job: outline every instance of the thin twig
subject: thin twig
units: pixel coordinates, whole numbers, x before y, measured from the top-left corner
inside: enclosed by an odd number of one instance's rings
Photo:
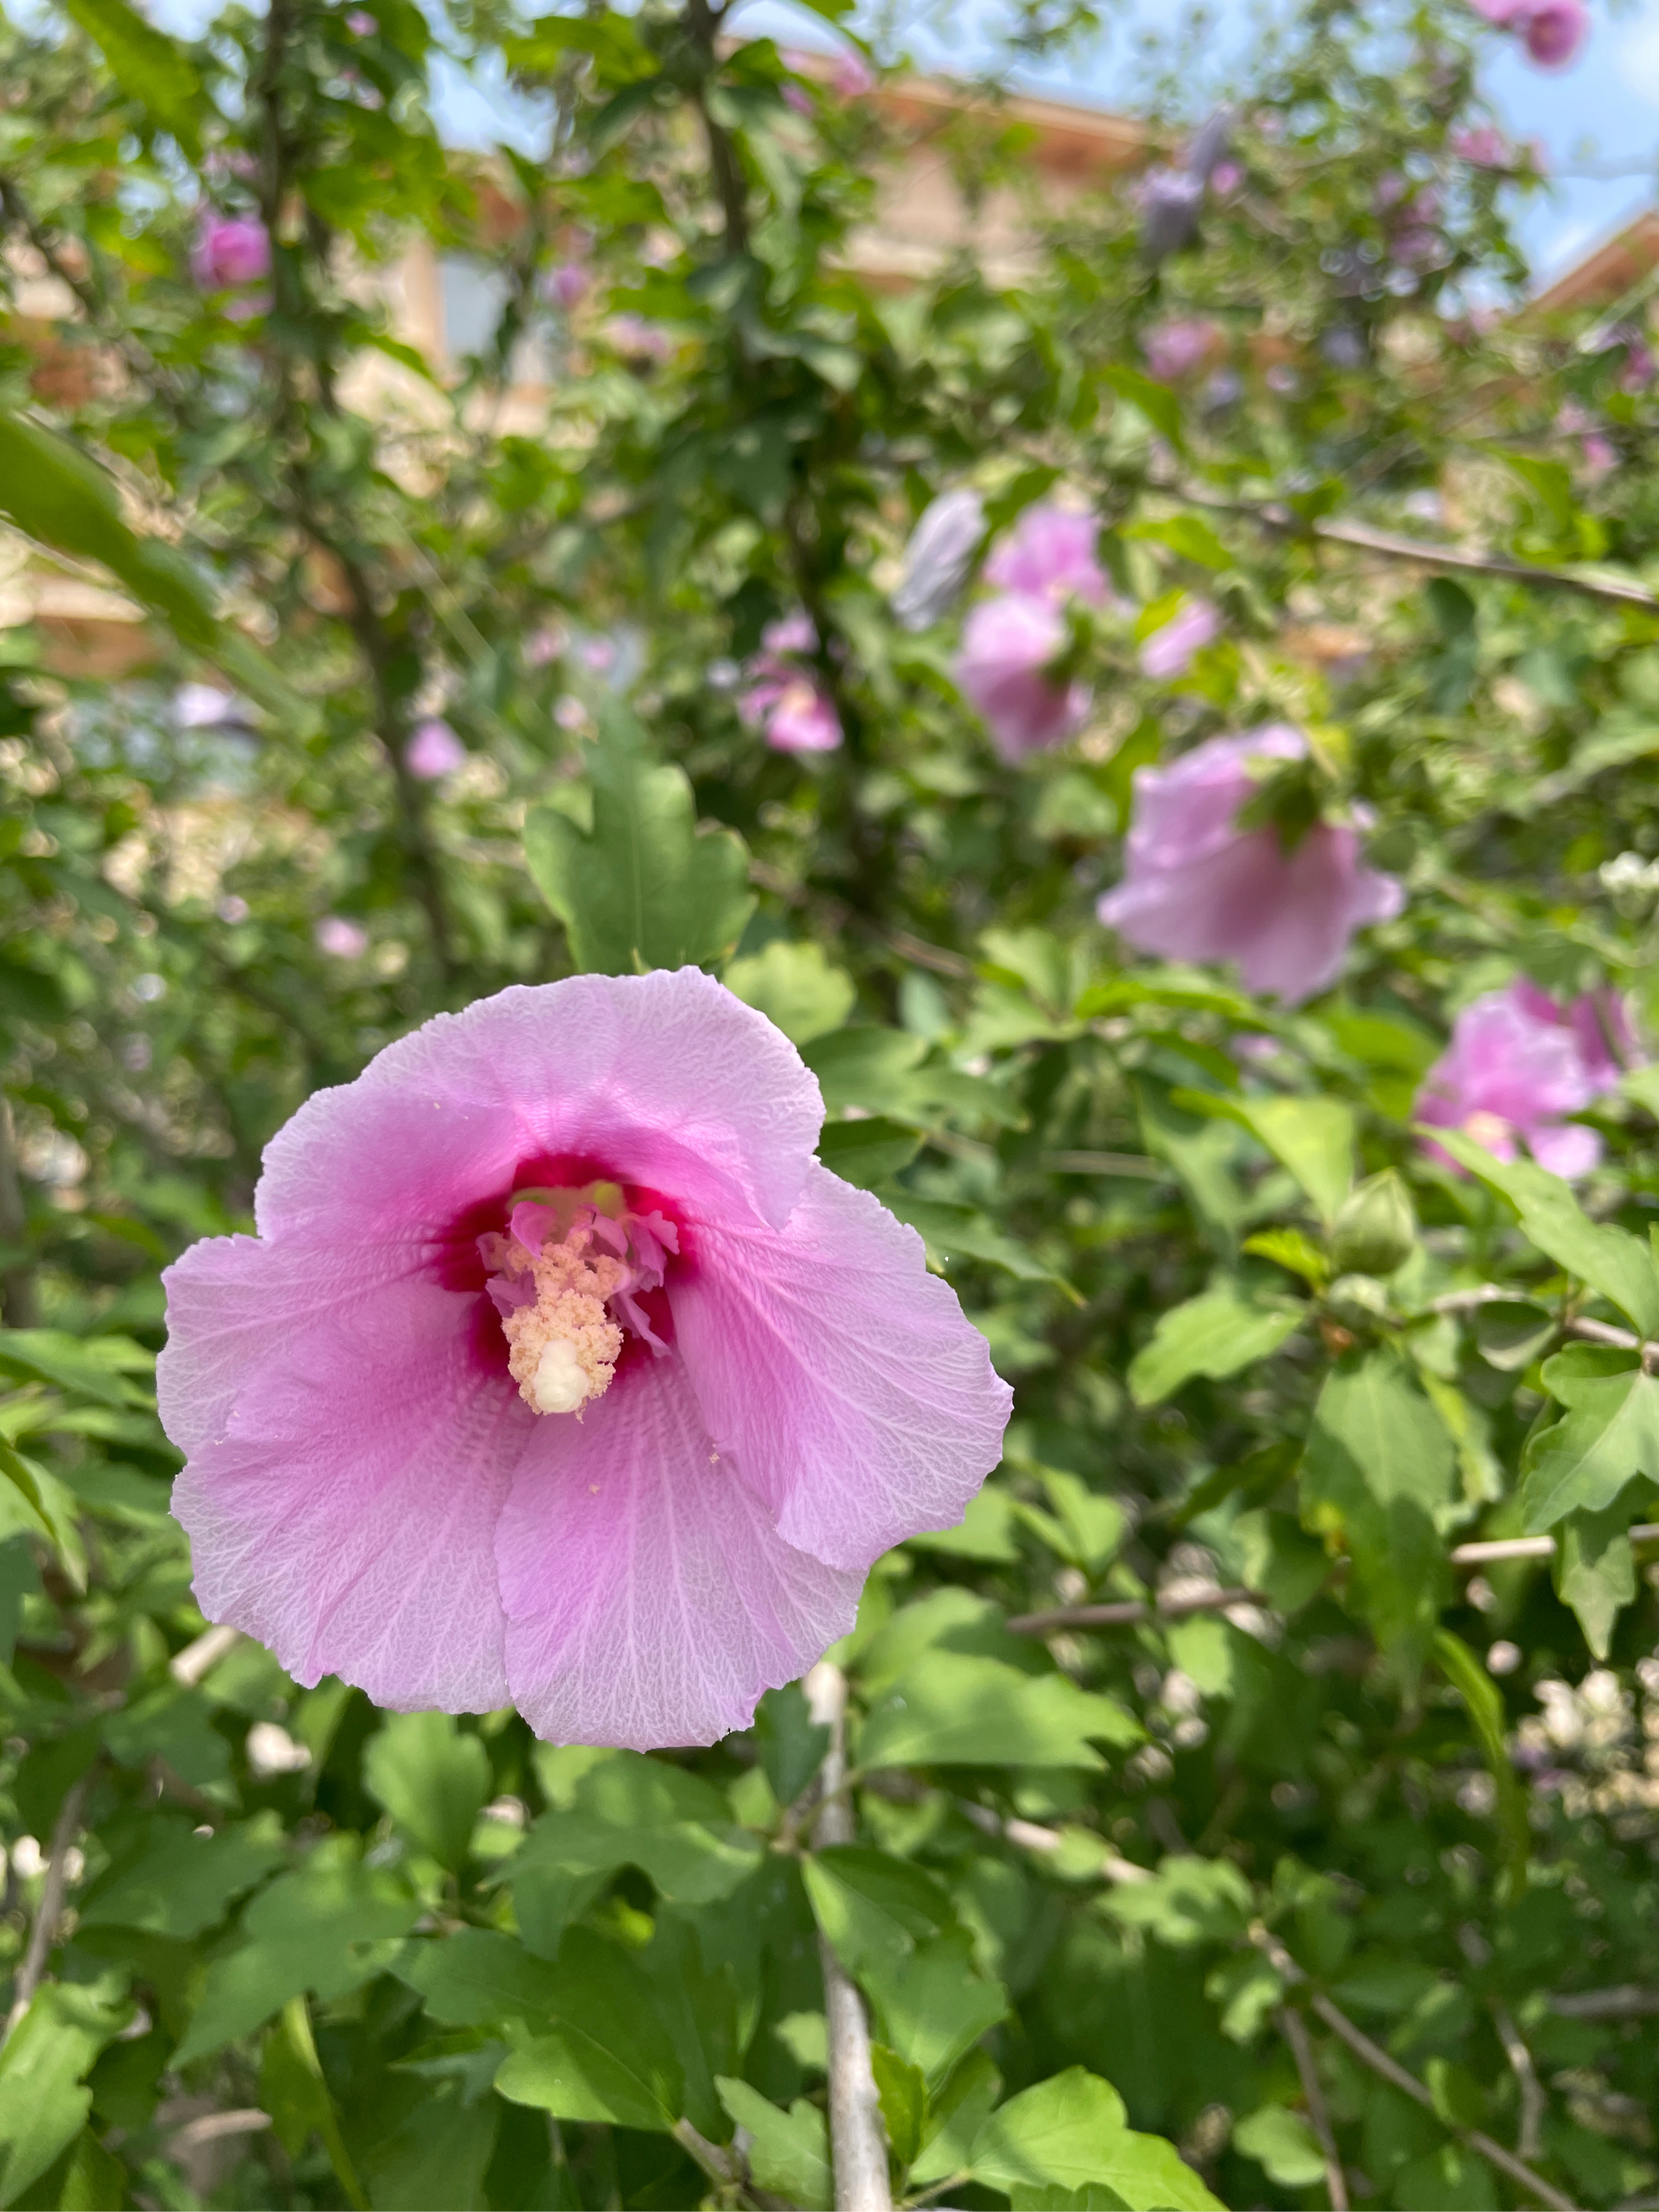
[[[41,1895],[24,1955],[15,1978],[13,2001],[0,2041],[2,2045],[26,2014],[42,1978],[63,1911],[70,1854],[81,1827],[82,1814],[96,1771],[94,1763],[76,1779],[64,1796],[53,1829]]]
[[[1632,1985],[1621,1985],[1604,1990],[1553,1995],[1548,1999],[1551,2008],[1564,2018],[1592,2020],[1638,2018],[1659,2014],[1659,1991]]]
[[[1310,2123],[1324,2160],[1330,2212],[1350,2212],[1346,2182],[1306,2027],[1299,2012],[1289,2006],[1278,2008],[1274,2019],[1295,2060]]]
[[[13,1249],[16,1255],[0,1272],[0,1311],[8,1328],[30,1328],[37,1324],[39,1313],[33,1267],[27,1256],[27,1217],[18,1176],[14,1124],[9,1099],[0,1094],[0,1243]]]
[[[830,2133],[836,2212],[891,2212],[886,2141],[872,2063],[869,2027],[861,1994],[822,1935],[819,1944],[824,1987]],[[823,1660],[809,1672],[805,1683],[813,1720],[830,1730],[830,1747],[823,1763],[822,1802],[814,1832],[819,1846],[853,1843],[855,1831],[852,1805],[845,1789],[847,1683],[842,1670]]]
[[[1443,2120],[1428,2088],[1361,2030],[1323,1993],[1311,1989],[1308,1977],[1282,1943],[1258,1922],[1249,1931],[1250,1941],[1264,1953],[1288,1985],[1310,1986],[1309,2006],[1364,2063],[1419,2106],[1434,2114],[1446,2130],[1528,2191],[1552,2212],[1575,2212],[1574,2201],[1560,2194],[1529,2165],[1478,2129],[1462,2129]]]
[[[1268,1601],[1259,1594],[1243,1587],[1204,1590],[1186,1595],[1161,1595],[1152,1601],[1120,1601],[1053,1608],[1010,1619],[1006,1625],[1012,1633],[1042,1636],[1063,1628],[1129,1626],[1157,1618],[1175,1619],[1195,1613],[1224,1611],[1239,1605],[1265,1606]]]
[[[174,1680],[188,1687],[198,1684],[242,1639],[242,1631],[226,1624],[209,1627],[171,1658],[168,1672]]]
[[[1517,2153],[1524,2159],[1536,2158],[1542,2148],[1541,2129],[1547,2106],[1546,2095],[1529,2049],[1506,2006],[1493,1997],[1489,2007],[1495,2027],[1518,2086],[1520,2099],[1520,2114],[1516,2142]]]
[[[957,1810],[983,1833],[998,1836],[1041,1858],[1058,1851],[1069,1839],[1060,1832],[1016,1816],[1005,1817],[974,1801],[959,1798],[953,1801]],[[1127,1885],[1153,1880],[1153,1871],[1121,1856],[1102,1840],[1098,1871],[1103,1878]]]

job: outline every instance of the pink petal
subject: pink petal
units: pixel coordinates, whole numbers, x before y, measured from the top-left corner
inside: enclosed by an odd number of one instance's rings
[[[949,1285],[927,1272],[921,1237],[893,1218],[873,1196],[815,1167],[793,1217],[781,1232],[750,1224],[705,1224],[698,1234],[698,1265],[672,1292],[677,1340],[707,1425],[726,1462],[773,1516],[783,1540],[860,1574],[883,1552],[916,1530],[956,1526],[1000,1455],[1012,1393],[994,1371],[984,1338],[965,1318]]]
[[[506,1199],[520,1170],[538,1160],[571,1159],[712,1214],[736,1206],[781,1224],[810,1169],[823,1109],[817,1084],[782,1033],[697,969],[628,977],[583,975],[550,985],[512,988],[458,1014],[442,1014],[381,1052],[353,1085],[315,1093],[269,1145],[254,1206],[264,1237],[307,1232],[341,1239],[416,1224],[434,1234],[494,1193]]]
[[[1538,1164],[1565,1180],[1573,1180],[1591,1173],[1601,1158],[1601,1140],[1595,1130],[1578,1125],[1565,1124],[1547,1127],[1540,1126],[1523,1132],[1528,1147]]]
[[[481,1378],[471,1338],[477,1300],[421,1279],[374,1279],[371,1255],[349,1288],[342,1258],[325,1249],[271,1248],[240,1237],[198,1245],[168,1272],[170,1346],[163,1358],[162,1399],[173,1437],[197,1436],[172,1503],[193,1545],[198,1600],[210,1619],[234,1624],[269,1645],[295,1679],[307,1686],[334,1672],[393,1710],[490,1711],[507,1700],[494,1538],[512,1467],[535,1419],[505,1382]]]
[[[710,1742],[749,1723],[762,1691],[798,1678],[854,1620],[861,1577],[825,1565],[782,1541],[763,1506],[709,1441],[682,1360],[672,1357],[629,1364],[581,1420],[538,1422],[501,1513],[497,1545],[500,1583],[507,1618],[507,1662],[514,1702],[546,1740],[649,1748]]]

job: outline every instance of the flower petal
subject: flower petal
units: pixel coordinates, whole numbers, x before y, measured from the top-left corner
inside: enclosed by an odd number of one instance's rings
[[[884,1549],[921,1529],[954,1527],[999,1457],[1012,1394],[993,1370],[985,1338],[967,1321],[950,1285],[927,1272],[921,1239],[868,1194],[816,1166],[784,1231],[728,1222],[700,1228],[697,1263],[671,1291],[678,1341],[710,1432],[747,1486],[769,1506],[783,1540],[840,1567],[864,1571]]]
[[[501,1515],[496,1550],[507,1621],[507,1661],[514,1701],[539,1735],[550,1741],[650,1748],[707,1743],[748,1725],[761,1692],[797,1678],[854,1621],[861,1576],[838,1571],[782,1541],[762,1504],[710,1443],[681,1359],[672,1355],[628,1365],[581,1421],[551,1416],[538,1423]]]
[[[459,1013],[440,1015],[379,1054],[354,1085],[315,1093],[271,1142],[255,1200],[259,1229],[267,1237],[307,1228],[340,1237],[376,1232],[389,1224],[441,1224],[497,1189],[505,1193],[518,1166],[539,1156],[595,1158],[617,1177],[660,1190],[702,1208],[739,1207],[778,1223],[787,1218],[811,1161],[823,1111],[817,1083],[781,1031],[699,969],[630,976],[579,975],[550,985],[511,988]]]
[[[507,1701],[494,1532],[512,1469],[533,1419],[505,1381],[480,1374],[471,1335],[478,1301],[416,1279],[346,1290],[329,1281],[329,1255],[237,1238],[195,1248],[168,1273],[173,1320],[162,1394],[172,1435],[190,1440],[190,1460],[173,1486],[173,1510],[191,1537],[198,1601],[210,1619],[234,1624],[268,1644],[295,1679],[309,1685],[332,1671],[393,1710],[490,1711]],[[325,1292],[303,1324],[295,1304],[307,1260]],[[185,1321],[216,1297],[234,1318],[209,1334]],[[261,1339],[257,1320],[262,1304],[271,1323]]]

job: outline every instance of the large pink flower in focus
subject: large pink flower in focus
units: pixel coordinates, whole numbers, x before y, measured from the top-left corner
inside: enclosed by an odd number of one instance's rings
[[[1398,914],[1404,895],[1398,881],[1362,865],[1358,830],[1346,824],[1316,823],[1288,850],[1274,828],[1242,829],[1237,818],[1256,789],[1261,763],[1300,758],[1306,753],[1306,738],[1287,725],[1271,725],[1249,732],[1208,740],[1164,769],[1142,768],[1133,776],[1134,805],[1123,881],[1097,903],[1098,918],[1139,948],[1173,960],[1236,963],[1249,988],[1297,1005],[1335,981],[1356,930]]]
[[[1051,599],[1009,592],[974,606],[967,620],[954,674],[958,687],[987,726],[1000,757],[1012,766],[1030,753],[1058,744],[1079,727],[1088,710],[1091,693],[1084,684],[1057,681],[1047,672],[1067,645],[1068,631],[1064,615]]]
[[[780,1031],[697,969],[514,988],[426,1025],[380,1053],[353,1084],[315,1094],[269,1145],[254,1204],[258,1234],[201,1241],[167,1273],[169,1339],[158,1370],[163,1424],[186,1458],[173,1504],[191,1539],[201,1607],[267,1643],[301,1683],[335,1672],[393,1710],[490,1711],[511,1700],[548,1739],[640,1747],[705,1743],[748,1723],[761,1691],[795,1678],[849,1627],[871,1561],[909,1533],[955,1524],[998,1455],[1012,1396],[947,1285],[927,1272],[919,1237],[814,1158],[823,1110],[817,1083]]]
[[[1601,1139],[1594,1129],[1565,1121],[1616,1084],[1625,1066],[1639,1056],[1623,1001],[1613,992],[1590,993],[1565,1006],[1526,979],[1475,999],[1456,1018],[1449,1048],[1430,1071],[1414,1109],[1419,1122],[1465,1131],[1501,1161],[1513,1159],[1522,1141],[1541,1166],[1568,1179],[1588,1174],[1601,1159]],[[1449,1157],[1432,1144],[1429,1150],[1444,1162]]]
[[[1041,501],[1024,510],[1012,531],[1000,538],[984,566],[985,580],[1003,591],[1061,600],[1073,595],[1098,608],[1108,598],[1108,582],[1096,556],[1099,523],[1091,516]]]

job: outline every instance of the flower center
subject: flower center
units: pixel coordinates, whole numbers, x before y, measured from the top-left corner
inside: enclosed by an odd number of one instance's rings
[[[485,1286],[500,1316],[509,1350],[508,1368],[525,1401],[538,1414],[576,1414],[608,1389],[628,1331],[638,1334],[659,1356],[665,1352],[638,1299],[662,1284],[666,1255],[678,1253],[678,1228],[659,1212],[634,1213],[616,1186],[595,1185],[584,1191],[550,1190],[520,1194],[511,1202],[507,1231],[481,1236],[477,1247],[489,1273]]]
[[[1486,1109],[1476,1109],[1467,1115],[1462,1123],[1463,1131],[1477,1143],[1502,1158],[1508,1158],[1513,1152],[1510,1124],[1503,1116]]]

